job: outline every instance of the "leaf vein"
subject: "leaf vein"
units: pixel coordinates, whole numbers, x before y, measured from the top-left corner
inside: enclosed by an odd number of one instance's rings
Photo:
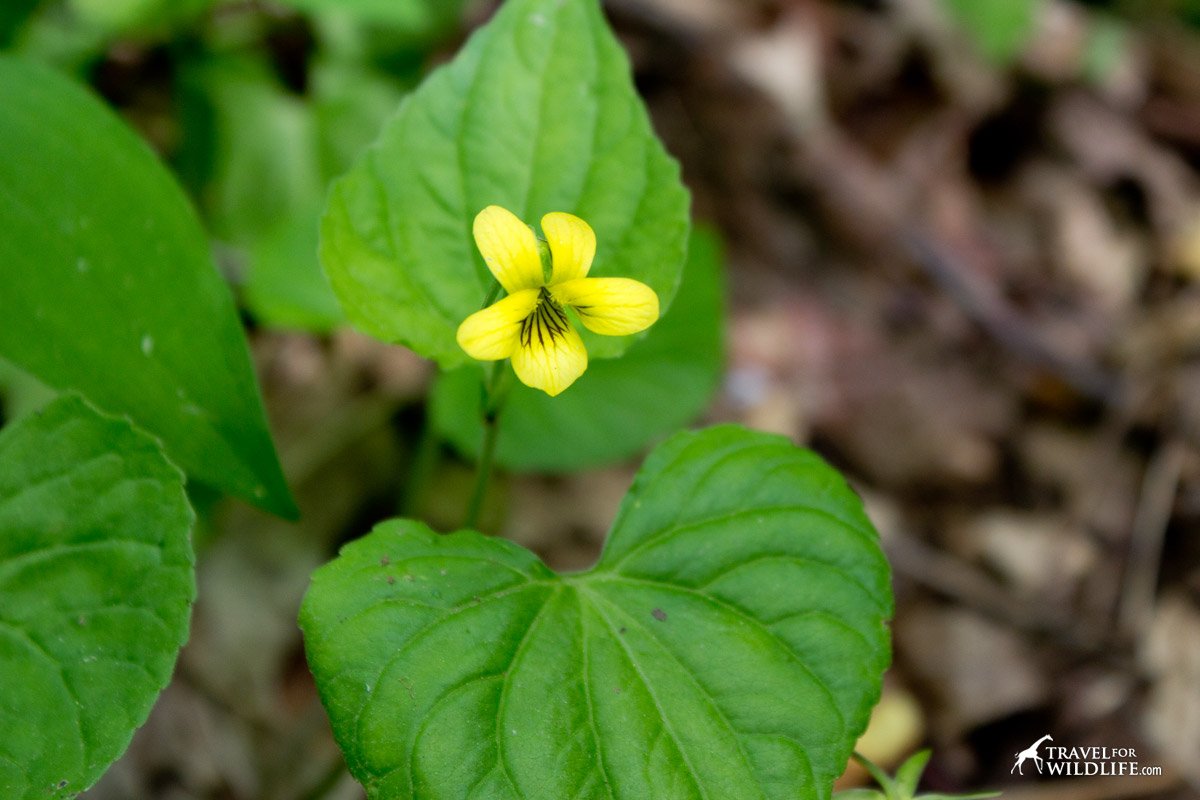
[[[741,755],[745,766],[749,772],[754,773],[749,757],[740,740],[739,733],[717,701],[715,697],[698,679],[691,671],[654,633],[619,605],[595,595],[598,599],[612,607],[631,624],[641,630],[647,637],[651,641],[678,666],[694,687],[698,689],[718,715],[732,736]]]
[[[802,657],[783,639],[754,616],[742,609],[705,593],[691,589],[685,586],[630,578],[622,576],[598,579],[607,582],[627,583],[645,585],[664,591],[672,591],[696,596],[726,610],[753,627],[757,628],[773,640],[794,659],[797,664],[825,694],[844,729],[845,722],[832,691],[813,671]]]
[[[544,619],[546,611],[565,586],[561,584],[548,595],[540,609],[528,625],[505,671],[497,706],[495,731],[497,748],[497,759],[504,774],[515,794],[520,794],[506,762],[502,732],[510,681],[524,655],[526,646],[533,638],[533,633],[540,622]]]
[[[485,604],[491,603],[534,586],[530,583],[514,592],[500,592],[485,596],[478,602],[469,603],[459,607],[447,614],[431,621],[411,636],[399,650],[387,660],[376,674],[373,683],[377,685],[382,676],[414,645],[434,630],[456,616],[468,610],[473,609]],[[354,716],[353,720],[354,740],[357,745],[360,738],[362,717],[366,709],[371,703],[372,698],[368,696]]]
[[[672,739],[692,778],[694,784],[703,800],[708,800],[709,796],[688,756],[681,741],[668,720],[666,712],[654,689],[639,663],[607,617],[599,608],[599,604],[595,604],[597,614],[608,628],[611,636],[618,643],[638,675],[659,712],[663,729]],[[580,586],[580,591],[585,591],[595,597],[595,593]]]
[[[579,606],[581,639],[582,661],[581,680],[586,702],[589,726],[594,740],[598,769],[610,800],[615,800],[615,795],[604,762],[601,739],[596,723],[590,683],[590,660],[588,648],[588,636],[586,619],[587,615],[583,602],[581,591],[576,587],[576,598]]]

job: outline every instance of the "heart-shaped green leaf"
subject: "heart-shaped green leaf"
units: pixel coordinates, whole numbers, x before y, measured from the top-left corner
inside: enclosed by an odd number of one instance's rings
[[[498,421],[495,463],[516,470],[578,470],[627,458],[667,434],[693,421],[708,403],[720,379],[723,363],[723,275],[719,242],[714,234],[698,231],[692,236],[683,280],[672,309],[620,358],[595,361],[572,387],[556,398],[514,381]],[[484,373],[474,364],[439,376],[431,398],[432,420],[438,431],[460,450],[476,457],[484,439],[480,411]]]
[[[480,307],[493,281],[471,237],[475,214],[490,204],[502,205],[532,225],[552,210],[575,213],[594,227],[599,245],[591,275],[635,278],[655,288],[664,311],[674,296],[685,254],[689,198],[679,179],[679,168],[654,135],[645,109],[633,86],[626,55],[604,19],[597,0],[509,0],[448,65],[435,72],[408,98],[355,167],[333,186],[321,228],[321,261],[351,323],[384,341],[399,342],[449,368],[470,361],[454,338],[459,324]],[[622,353],[634,337],[598,337],[584,330],[589,355],[608,358]]]
[[[414,799],[653,798],[826,798],[875,702],[890,653],[885,621],[892,611],[888,567],[858,500],[838,475],[815,456],[783,439],[730,426],[675,436],[651,454],[621,508],[600,562],[587,573],[559,577],[521,547],[466,531],[441,537],[416,521],[385,522],[316,573],[300,613],[310,664],[349,767],[374,800]]]
[[[195,590],[190,532],[193,516],[184,493],[181,473],[164,458],[156,442],[124,421],[102,416],[77,397],[66,397],[0,431],[0,797],[33,800],[74,796],[89,786],[126,747],[171,674],[179,649],[187,637],[189,613]]]
[[[79,85],[47,68],[0,56],[0,296],[0,355],[59,391],[78,391],[103,411],[128,415],[136,424],[161,439],[166,453],[189,474],[282,515],[296,514],[272,444],[242,328],[227,285],[213,267],[207,239],[179,186],[146,145],[111,111]]]

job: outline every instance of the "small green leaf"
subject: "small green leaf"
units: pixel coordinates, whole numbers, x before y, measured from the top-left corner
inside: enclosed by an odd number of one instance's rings
[[[374,800],[497,798],[827,798],[878,696],[890,649],[885,622],[892,608],[887,564],[856,496],[821,459],[779,437],[728,426],[675,436],[651,454],[619,511],[600,563],[586,573],[558,577],[522,547],[467,531],[441,537],[415,521],[393,520],[344,548],[338,559],[317,571],[300,611],[309,662],[349,767]]]
[[[155,441],[123,420],[102,416],[77,397],[66,397],[0,432],[0,676],[0,796],[22,800],[72,797],[92,784],[123,751],[171,675],[178,651],[187,638],[189,614],[195,590],[190,532],[194,517],[184,494],[181,473],[166,460]]]
[[[932,754],[931,750],[922,750],[913,755],[900,766],[894,778],[890,776],[880,767],[858,752],[853,753],[854,760],[864,767],[883,790],[856,789],[836,793],[833,800],[979,800],[1000,796],[1001,792],[987,792],[955,795],[935,794],[916,795],[921,776]]]
[[[854,752],[851,757],[863,767],[882,789],[886,800],[910,800],[903,797],[895,780],[880,767],[858,752]]]
[[[897,770],[894,780],[895,787],[902,797],[913,798],[918,788],[921,776],[932,755],[932,751],[927,749],[918,752],[905,761]]]
[[[0,355],[58,390],[77,390],[105,411],[128,414],[137,424],[160,438],[169,456],[193,476],[278,513],[295,514],[268,430],[243,332],[226,285],[213,267],[206,237],[180,189],[142,141],[92,95],[55,72],[10,58],[0,58],[0,219],[4,220],[0,241]]]
[[[1036,26],[1036,16],[1042,0],[942,0],[950,13],[972,39],[982,55],[994,63],[1006,66],[1017,58],[1033,34]]]
[[[679,179],[679,168],[655,137],[645,109],[632,84],[628,60],[594,0],[508,0],[450,64],[437,70],[407,99],[354,168],[333,186],[321,230],[321,261],[351,323],[384,341],[402,343],[447,368],[470,362],[454,338],[460,322],[479,308],[493,282],[470,234],[475,215],[489,204],[499,204],[535,226],[546,212],[566,211],[584,218],[598,234],[598,252],[591,275],[633,277],[655,288],[665,311],[676,290],[687,244],[689,198]],[[590,357],[613,357],[623,352],[635,337],[602,337],[583,331]]]
[[[684,278],[670,312],[652,327],[644,340],[635,343],[621,359],[595,361],[571,388],[556,398],[514,381],[499,422],[495,462],[511,469],[556,471],[582,469],[629,457],[660,437],[691,422],[704,409],[720,379],[723,365],[723,274],[720,243],[714,234],[697,231],[692,238]],[[439,377],[432,396],[432,418],[436,429],[461,451],[474,456],[480,451],[483,435],[479,409],[483,378],[481,369],[470,365]]]

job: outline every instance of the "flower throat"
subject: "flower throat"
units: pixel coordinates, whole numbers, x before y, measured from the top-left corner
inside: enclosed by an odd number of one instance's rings
[[[569,324],[565,311],[553,300],[546,288],[541,288],[536,308],[522,323],[520,336],[522,345],[529,346],[536,340],[541,345],[545,345],[548,340],[557,340],[566,333]]]

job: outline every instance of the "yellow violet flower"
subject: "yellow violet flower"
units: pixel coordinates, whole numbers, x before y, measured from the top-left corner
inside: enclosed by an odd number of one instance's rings
[[[572,308],[585,328],[603,335],[624,335],[642,331],[656,321],[660,310],[657,295],[649,286],[629,278],[587,278],[596,250],[596,237],[591,227],[579,217],[559,212],[546,214],[540,223],[551,253],[552,274],[546,279],[537,240],[531,228],[507,209],[492,205],[477,214],[473,228],[475,241],[491,273],[505,290],[508,296],[467,318],[457,330],[457,342],[471,358],[488,361],[510,358],[519,380],[554,397],[570,386],[587,369],[587,352],[565,309]]]

